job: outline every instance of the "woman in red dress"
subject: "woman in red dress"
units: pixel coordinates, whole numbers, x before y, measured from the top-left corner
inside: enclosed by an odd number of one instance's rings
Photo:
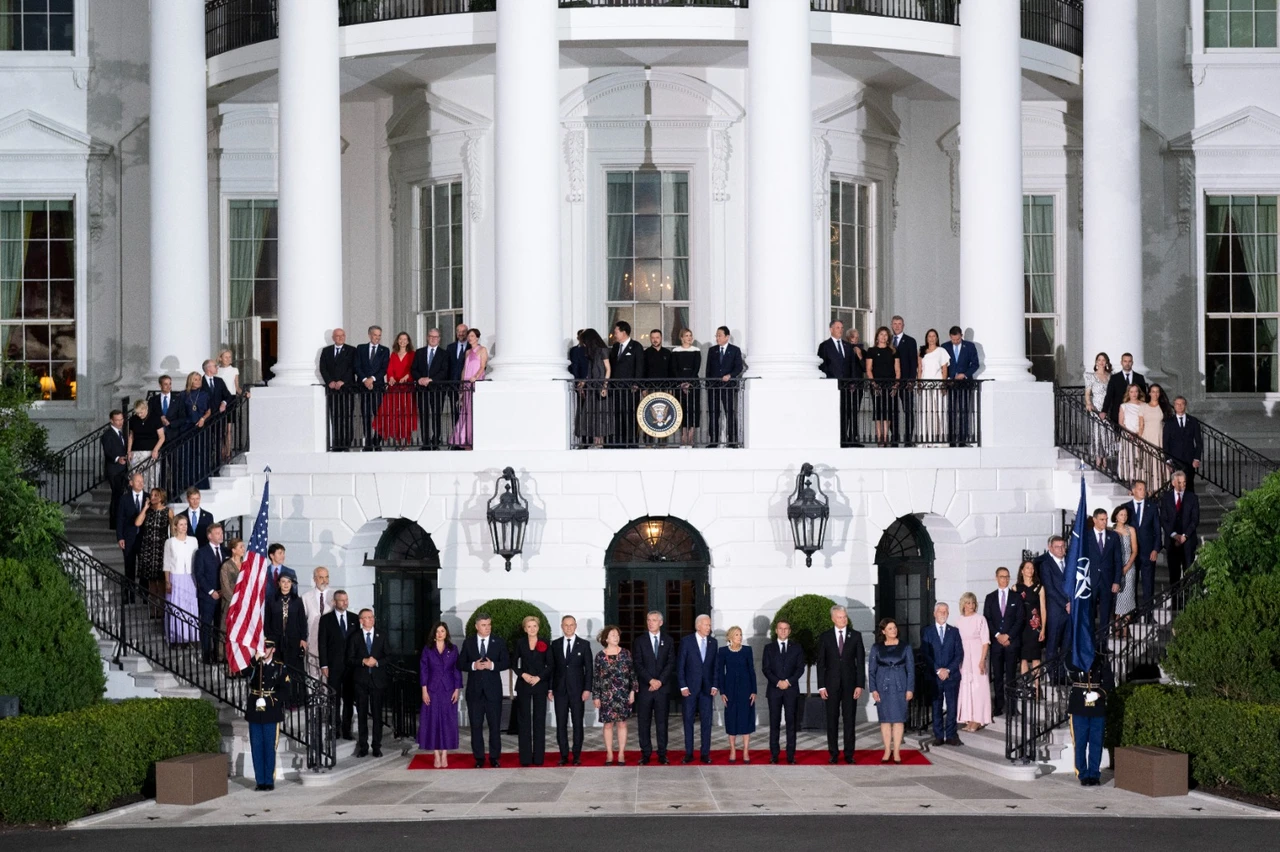
[[[417,426],[417,412],[414,398],[411,368],[414,357],[414,350],[408,333],[402,332],[396,336],[386,375],[387,388],[377,414],[373,421],[373,428],[383,441],[402,446],[408,444]]]

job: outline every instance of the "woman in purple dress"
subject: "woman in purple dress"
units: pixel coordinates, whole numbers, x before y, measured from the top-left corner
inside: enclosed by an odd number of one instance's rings
[[[433,640],[422,651],[420,666],[420,677],[423,705],[420,711],[417,742],[420,749],[434,751],[434,767],[447,768],[447,751],[458,748],[459,736],[457,704],[462,686],[462,674],[457,668],[458,648],[451,642],[448,627],[441,621],[432,629]]]

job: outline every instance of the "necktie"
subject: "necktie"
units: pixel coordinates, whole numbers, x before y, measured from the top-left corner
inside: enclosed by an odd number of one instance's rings
[[[1179,416],[1178,420],[1179,428],[1185,428],[1185,420],[1183,416]]]
[[[487,655],[487,639],[483,637],[480,641],[480,655],[483,660]]]
[[[339,618],[340,631],[345,635],[347,631],[345,619],[345,611],[342,613],[340,613]]]
[[[940,642],[944,641],[945,637],[945,625],[939,625],[937,629],[938,634]]]
[[[372,634],[366,631],[365,635],[365,639],[367,654],[369,656],[371,656],[372,648]]]
[[[705,652],[706,648],[705,643],[705,639],[699,636],[699,640],[700,656],[701,660],[705,662]]]
[[[1098,544],[1100,553],[1105,547],[1104,540],[1104,533],[1100,532],[1098,534]]]
[[[1142,503],[1146,501],[1137,501],[1136,510],[1136,520],[1137,526],[1141,527],[1142,519]]]
[[[1000,595],[1000,610],[1002,617],[1005,613],[1007,600],[1007,593],[1005,590],[1001,590]]]
[[[190,511],[191,524],[190,522],[191,531],[194,535],[197,525],[198,527],[198,513],[194,510]]]
[[[167,416],[169,405],[169,396],[166,394],[162,396],[162,403],[161,407],[162,411],[162,415]]]
[[[135,492],[135,509],[140,512],[142,507],[141,492]]]
[[[565,655],[566,659],[570,656],[572,648],[572,638],[566,638],[565,643]]]
[[[901,335],[895,335],[894,340],[894,348],[900,347]]]
[[[651,637],[655,659],[656,659],[658,652],[658,637],[655,635],[651,635]]]
[[[838,654],[842,656],[843,652],[844,642],[844,630],[837,630]]]
[[[318,592],[319,602],[319,612],[323,613],[324,607],[324,591]]]
[[[843,346],[841,341],[837,340],[836,343],[837,349],[842,359],[844,358]]]
[[[726,347],[722,346],[720,349],[720,354],[722,358],[723,358],[726,352]]]
[[[780,643],[781,653],[785,655],[786,651],[786,642],[785,640]]]
[[[1175,492],[1175,511],[1180,511],[1180,508],[1182,500],[1182,492]]]
[[[429,348],[428,351],[427,366],[429,371],[434,353],[434,348]]]

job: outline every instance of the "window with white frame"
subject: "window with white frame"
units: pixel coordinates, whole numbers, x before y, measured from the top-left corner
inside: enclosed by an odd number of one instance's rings
[[[642,340],[652,328],[662,330],[667,342],[678,342],[681,330],[690,328],[689,303],[690,242],[689,237],[689,173],[685,171],[661,171],[656,168],[607,172],[606,300],[609,328],[624,319]]]
[[[1277,353],[1277,323],[1280,318],[1277,288],[1277,252],[1279,239],[1277,231],[1277,196],[1209,195],[1206,204],[1205,293],[1205,373],[1208,393],[1273,393],[1279,390]]]
[[[869,184],[834,178],[830,184],[830,236],[831,256],[829,320],[841,320],[847,329],[858,328],[862,342],[869,340],[875,263],[872,188]]]
[[[441,329],[443,342],[453,340],[453,328],[464,319],[464,301],[463,195],[461,181],[454,180],[420,187],[418,217],[418,309],[421,337],[431,328]]]
[[[77,359],[74,204],[71,200],[0,200],[0,340],[7,360],[26,365],[38,378],[44,399],[69,400],[76,398]]]
[[[0,0],[0,51],[72,51],[74,47],[74,0]]]
[[[1278,17],[1277,0],[1205,0],[1205,33],[1204,42],[1206,48],[1277,48],[1277,27]]]
[[[253,316],[276,320],[278,313],[278,205],[275,199],[236,199],[229,202],[229,317],[237,320]]]
[[[1048,195],[1026,195],[1023,199],[1024,223],[1024,299],[1026,356],[1031,363],[1031,370],[1037,381],[1053,382],[1056,376],[1057,316],[1056,303],[1055,197]]]

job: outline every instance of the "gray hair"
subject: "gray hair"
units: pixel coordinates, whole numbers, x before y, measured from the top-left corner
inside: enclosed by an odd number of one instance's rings
[[[379,332],[383,330],[381,326],[377,325],[371,325],[368,329],[367,333],[372,334],[375,330]]]
[[[695,628],[698,623],[705,619],[709,622],[711,621],[711,617],[707,614],[698,614],[695,619]]]
[[[830,609],[830,614],[834,615],[838,612],[847,612],[846,608],[841,605],[833,605]]]
[[[940,609],[945,609],[949,612],[949,605],[945,602],[936,602],[934,609],[934,614]]]
[[[479,611],[474,615],[473,623],[477,623],[481,621],[492,621],[490,614],[484,611]]]
[[[438,328],[432,328],[428,330],[428,337],[433,333],[438,335],[442,334]]]
[[[655,610],[650,610],[645,616],[657,615],[660,619],[661,617],[665,622],[665,618],[663,613],[659,611]]]
[[[576,623],[576,617],[570,614],[566,614],[562,616],[561,623],[565,620],[572,620]]]

